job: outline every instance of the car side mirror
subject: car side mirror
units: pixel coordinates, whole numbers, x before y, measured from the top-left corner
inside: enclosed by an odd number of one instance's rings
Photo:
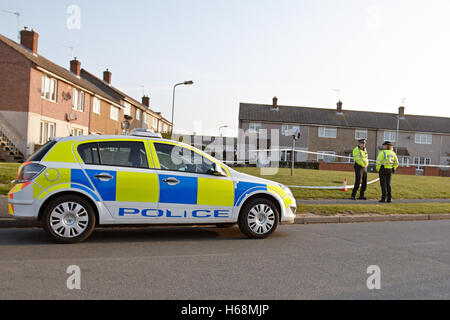
[[[227,176],[227,175],[223,169],[218,163],[214,162],[213,166],[212,170],[213,168],[213,175],[218,176]]]

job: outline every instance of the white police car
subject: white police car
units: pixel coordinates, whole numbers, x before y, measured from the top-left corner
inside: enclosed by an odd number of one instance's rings
[[[79,242],[87,239],[96,226],[156,224],[210,224],[222,226],[238,223],[241,231],[250,238],[265,238],[273,232],[279,223],[294,223],[296,203],[289,189],[278,183],[237,172],[211,156],[191,146],[174,141],[162,139],[160,135],[143,132],[137,132],[130,136],[73,136],[52,140],[45,145],[19,168],[16,184],[8,194],[9,213],[16,218],[27,218],[41,220],[45,229],[54,240],[65,243]]]

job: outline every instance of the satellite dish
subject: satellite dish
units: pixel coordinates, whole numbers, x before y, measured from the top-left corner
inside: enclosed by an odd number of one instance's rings
[[[70,114],[66,114],[66,121],[72,121],[77,120],[77,116],[76,113],[72,112]]]

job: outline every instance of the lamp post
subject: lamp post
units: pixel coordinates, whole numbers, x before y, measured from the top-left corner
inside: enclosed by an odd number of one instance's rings
[[[219,135],[222,136],[221,132],[220,132],[222,128],[228,128],[228,125],[222,125],[224,126],[220,126],[219,129]]]
[[[175,84],[173,88],[173,92],[172,109],[172,119],[171,121],[172,125],[171,130],[171,134],[172,136],[174,125],[174,113],[175,95],[175,88],[180,85],[192,85],[194,81],[190,80],[189,81],[185,81],[180,83]]]

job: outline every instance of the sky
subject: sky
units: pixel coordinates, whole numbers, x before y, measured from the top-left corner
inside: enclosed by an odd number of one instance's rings
[[[237,135],[239,102],[271,104],[274,96],[278,96],[278,104],[324,108],[335,108],[338,97],[342,100],[344,109],[397,113],[399,105],[405,105],[407,114],[430,115],[450,117],[450,101],[448,94],[450,87],[450,42],[447,35],[450,30],[450,1],[446,0],[276,0],[180,0],[76,1],[52,1],[0,0],[0,34],[17,40],[17,17],[1,10],[20,12],[20,27],[27,26],[39,33],[38,53],[68,69],[72,47],[83,68],[100,77],[107,67],[112,73],[112,84],[140,101],[143,93],[150,96],[151,108],[171,120],[173,84],[193,79],[193,86],[177,86],[175,104],[175,131],[187,133]]]

